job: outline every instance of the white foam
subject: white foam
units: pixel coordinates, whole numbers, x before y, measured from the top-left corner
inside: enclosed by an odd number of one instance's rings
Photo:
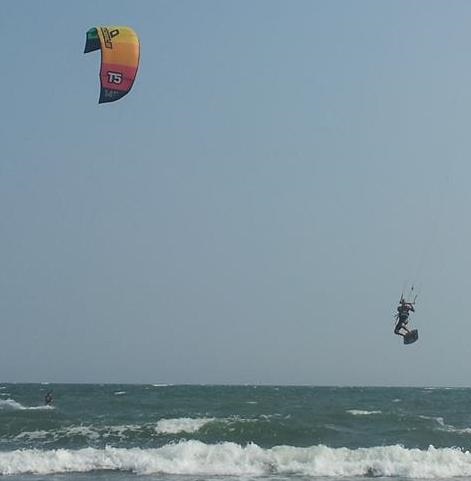
[[[98,432],[94,430],[92,426],[70,426],[65,428],[56,430],[46,431],[42,430],[32,431],[26,431],[22,432],[14,438],[18,440],[24,439],[29,440],[49,439],[56,441],[64,437],[72,437],[81,436],[86,437],[93,440],[99,439],[100,436]]]
[[[17,435],[14,439],[19,440],[25,439],[32,440],[37,440],[46,439],[51,433],[47,431],[41,430],[37,430],[39,431],[26,431],[21,433]]]
[[[148,425],[117,425],[115,426],[111,426],[107,427],[107,431],[103,435],[104,438],[108,438],[111,436],[116,436],[124,440],[127,436],[127,433],[138,433]]]
[[[458,428],[452,425],[447,424],[445,423],[443,418],[441,417],[437,417],[419,416],[420,418],[428,420],[432,420],[436,422],[438,426],[437,430],[441,431],[450,432],[458,434],[470,434],[471,432],[471,428],[468,427],[464,428]]]
[[[122,395],[126,394],[126,391],[118,391],[114,392],[114,395]]]
[[[330,448],[323,445],[305,448],[280,446],[266,450],[252,443],[244,447],[233,443],[210,445],[197,441],[188,441],[172,444],[156,449],[121,449],[117,448],[69,450],[20,450],[0,453],[0,474],[7,475],[32,473],[46,475],[71,472],[87,472],[99,470],[125,471],[140,474],[195,475],[200,476],[257,476],[280,475],[319,477],[342,477],[371,476],[438,479],[442,478],[471,476],[471,453],[454,448],[437,449],[431,446],[427,450],[411,449],[395,446],[353,449],[343,448]]]
[[[371,415],[380,414],[383,412],[378,410],[370,411],[353,409],[351,410],[347,410],[347,412],[353,415],[358,416],[364,416]]]
[[[137,425],[121,425],[102,427],[96,427],[92,425],[72,425],[60,429],[47,431],[40,430],[36,431],[25,431],[17,435],[15,439],[19,440],[23,439],[32,440],[45,439],[50,438],[50,440],[57,441],[63,438],[84,437],[90,440],[98,440],[101,436],[106,439],[112,436],[116,436],[124,440],[129,432],[140,432],[143,426]]]
[[[54,407],[49,405],[31,406],[25,406],[12,399],[8,398],[10,399],[0,400],[0,409],[4,409],[27,410],[45,410],[54,409]]]
[[[421,419],[434,421],[435,422],[441,426],[444,426],[444,419],[441,417],[435,417],[423,415],[421,415],[417,416]]]
[[[176,418],[174,419],[162,419],[158,421],[156,426],[155,431],[160,434],[175,434],[184,432],[185,433],[192,433],[196,432],[200,429],[206,424],[215,420],[215,418]]]
[[[471,434],[471,429],[470,427],[462,428],[457,428],[453,426],[449,425],[446,425],[444,430],[448,432],[451,432],[459,434]]]
[[[71,437],[79,436],[86,437],[90,439],[99,439],[100,436],[93,426],[86,426],[80,425],[82,426],[70,426],[63,431],[64,435]]]

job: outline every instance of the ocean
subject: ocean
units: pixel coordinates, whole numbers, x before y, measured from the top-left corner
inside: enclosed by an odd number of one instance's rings
[[[82,481],[166,480],[171,481],[237,480],[256,481],[355,480],[374,477],[396,480],[415,479],[445,480],[471,477],[471,388],[411,388],[351,387],[167,385],[0,384],[0,473],[9,481],[69,480]],[[46,407],[43,397],[52,390],[53,404]]]

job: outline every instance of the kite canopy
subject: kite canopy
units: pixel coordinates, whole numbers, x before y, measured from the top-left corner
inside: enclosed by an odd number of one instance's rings
[[[101,26],[103,27],[92,28],[87,32],[86,43],[84,53],[86,53],[101,49],[101,67],[100,72],[101,90],[99,103],[113,102],[119,99],[128,93],[131,89],[137,73],[139,62],[140,49],[138,36],[131,27],[121,26]]]

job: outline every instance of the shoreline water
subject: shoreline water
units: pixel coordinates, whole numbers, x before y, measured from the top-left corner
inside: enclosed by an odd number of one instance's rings
[[[4,384],[0,385],[0,473],[14,480],[33,479],[37,481],[45,476],[64,476],[68,479],[130,479],[136,476],[150,476],[153,480],[179,476],[189,481],[218,478],[291,480],[295,478],[343,479],[377,477],[444,480],[471,476],[471,389],[467,388],[403,387],[236,386],[147,384]],[[43,395],[52,390],[54,401],[50,407],[43,404]]]

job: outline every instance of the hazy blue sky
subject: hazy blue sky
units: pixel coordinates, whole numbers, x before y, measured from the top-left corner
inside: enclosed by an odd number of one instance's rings
[[[0,381],[100,382],[245,383],[349,385],[471,385],[471,3],[467,1],[275,1],[38,1],[4,0],[0,20],[2,53],[0,135]],[[100,53],[82,54],[88,28],[108,24],[133,26],[142,40],[141,65],[132,93],[114,104],[98,105]],[[420,342],[406,347],[393,333],[393,314],[403,286],[414,281],[421,291],[412,324],[420,331]]]

